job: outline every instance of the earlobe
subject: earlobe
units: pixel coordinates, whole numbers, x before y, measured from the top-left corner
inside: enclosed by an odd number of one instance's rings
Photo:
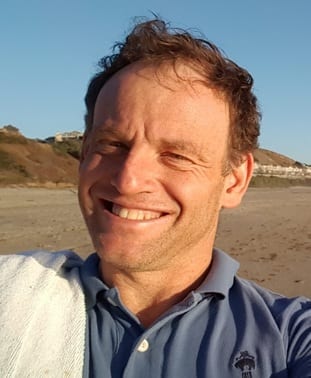
[[[233,166],[230,173],[225,177],[225,183],[224,188],[223,201],[222,206],[225,208],[231,208],[235,207],[239,205],[247,189],[252,176],[254,164],[253,154],[249,153],[244,156],[242,163],[238,166]]]

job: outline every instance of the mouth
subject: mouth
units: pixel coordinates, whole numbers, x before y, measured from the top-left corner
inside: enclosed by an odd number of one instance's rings
[[[145,221],[157,219],[168,214],[163,212],[147,210],[132,208],[128,208],[124,207],[112,202],[104,200],[103,202],[104,206],[105,209],[116,216],[117,216],[124,219],[133,220]]]

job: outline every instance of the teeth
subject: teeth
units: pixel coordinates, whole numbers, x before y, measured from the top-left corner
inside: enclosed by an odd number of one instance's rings
[[[112,213],[120,217],[125,219],[136,220],[147,220],[159,218],[161,215],[161,213],[149,211],[145,211],[136,209],[127,209],[115,204],[113,204],[112,209]]]
[[[118,215],[122,218],[127,218],[128,216],[128,210],[125,208],[120,208],[119,213]]]

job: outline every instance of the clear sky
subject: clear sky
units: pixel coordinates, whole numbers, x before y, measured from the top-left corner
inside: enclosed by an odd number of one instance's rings
[[[311,92],[311,0],[305,0],[165,0],[111,0],[55,0],[51,1],[33,0],[0,0],[0,126],[11,124],[19,128],[24,135],[31,138],[45,138],[59,131],[83,130],[84,96],[89,79],[96,71],[98,58],[111,53],[112,44],[123,39],[130,29],[135,16],[153,17],[151,12],[155,12],[174,26],[199,30],[224,51],[226,55],[251,72],[255,80],[255,92],[260,102],[263,115],[260,146],[284,154],[298,161],[311,164]]]

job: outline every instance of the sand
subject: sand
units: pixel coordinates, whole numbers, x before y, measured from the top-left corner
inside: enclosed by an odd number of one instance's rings
[[[237,209],[223,210],[216,241],[216,246],[226,251],[241,263],[239,275],[252,280],[267,288],[289,296],[304,295],[311,298],[311,187],[292,187],[279,189],[249,189],[241,206]],[[51,250],[72,249],[77,251],[83,258],[94,251],[78,207],[77,194],[76,189],[5,188],[0,188],[0,254],[37,249]]]

